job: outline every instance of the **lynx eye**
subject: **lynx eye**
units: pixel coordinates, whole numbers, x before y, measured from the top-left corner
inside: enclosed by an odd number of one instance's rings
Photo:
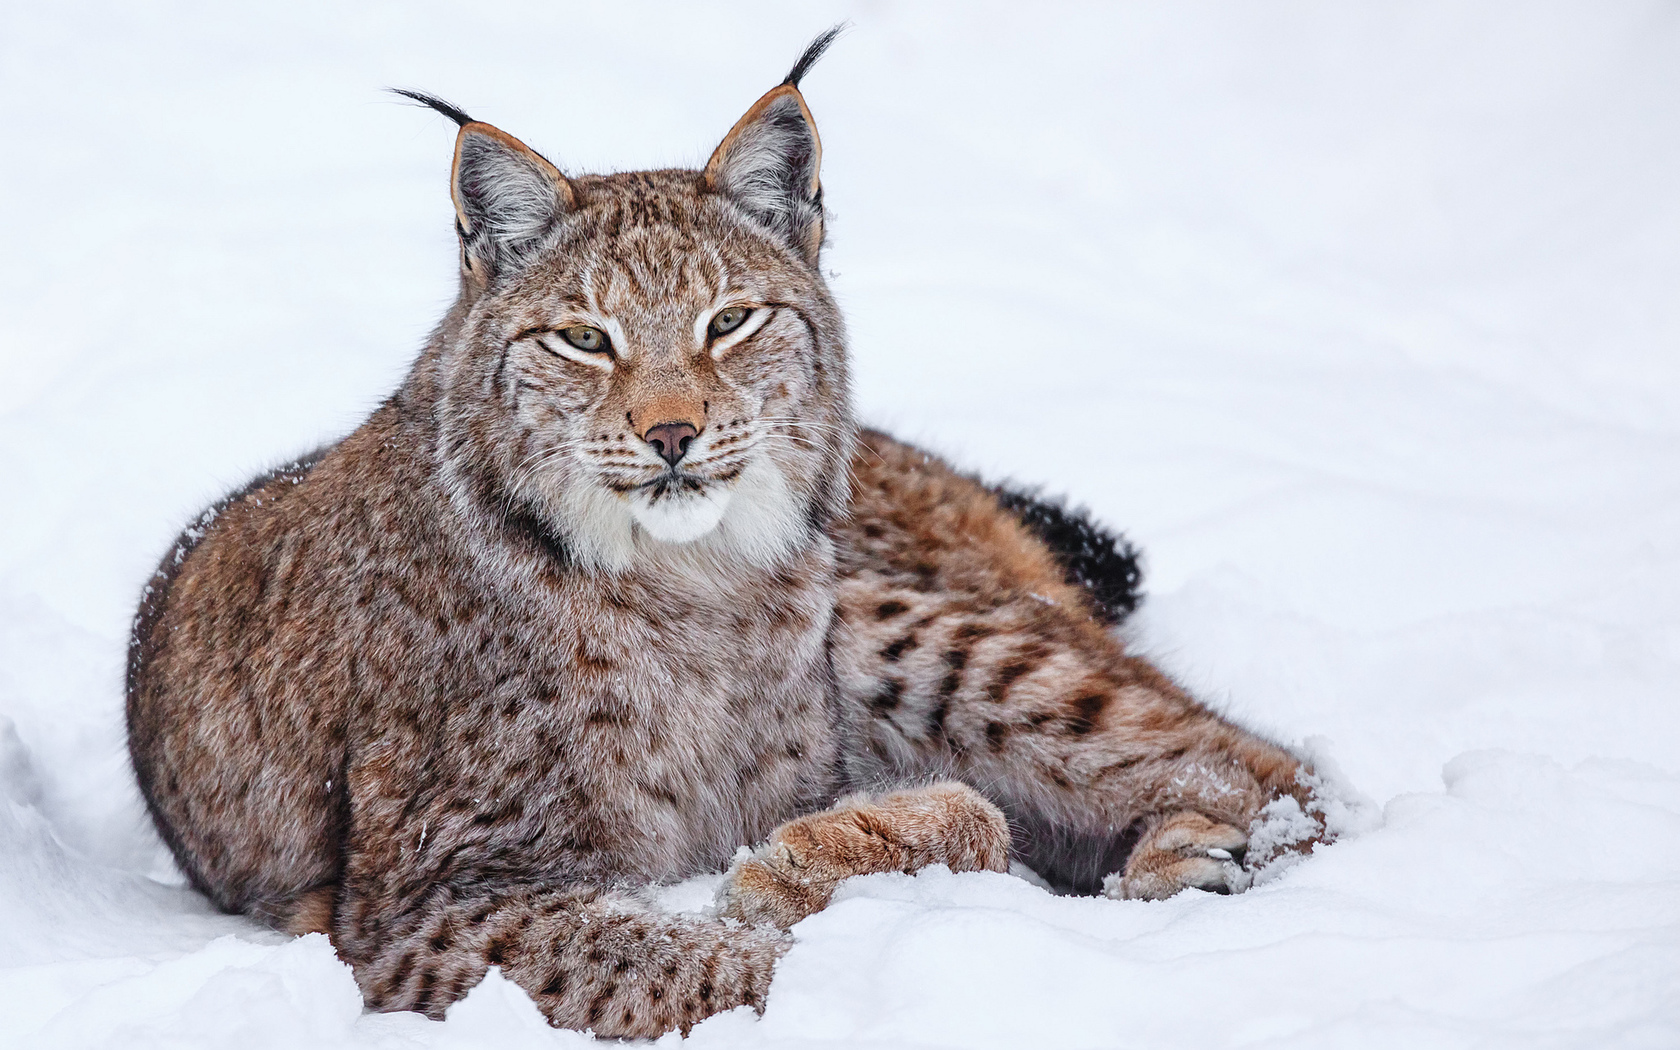
[[[750,317],[753,312],[752,308],[741,306],[732,306],[719,311],[712,320],[709,326],[710,335],[714,337],[725,335],[737,329]]]
[[[593,353],[610,352],[611,346],[607,335],[597,327],[579,325],[560,329],[559,333],[564,340],[573,347],[580,350]]]

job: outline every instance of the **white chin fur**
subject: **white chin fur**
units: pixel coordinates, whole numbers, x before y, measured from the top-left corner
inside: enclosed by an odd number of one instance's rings
[[[565,537],[571,553],[581,565],[608,571],[622,571],[645,559],[676,559],[681,563],[707,564],[714,573],[719,560],[741,560],[763,567],[773,566],[811,541],[803,501],[792,492],[778,466],[766,456],[756,457],[730,487],[710,485],[703,496],[670,497],[651,504],[641,492],[623,497],[597,484],[573,484],[552,497],[556,525]]]
[[[699,539],[714,530],[722,520],[731,500],[731,491],[714,485],[701,494],[692,493],[672,494],[655,501],[640,491],[629,497],[629,508],[634,521],[653,538],[666,543],[683,544]]]

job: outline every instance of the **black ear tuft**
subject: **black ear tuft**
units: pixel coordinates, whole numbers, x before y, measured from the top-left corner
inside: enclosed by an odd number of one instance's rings
[[[849,23],[842,22],[828,29],[813,39],[782,83],[797,88],[803,78],[842,32],[849,27]]]
[[[810,43],[783,82],[760,98],[736,124],[713,153],[704,170],[704,183],[710,190],[725,195],[815,266],[825,234],[820,177],[821,145],[813,120],[797,84],[845,28],[844,22],[825,31]]]
[[[459,107],[426,92],[392,88],[390,92],[446,116],[459,126],[451,178],[451,194],[456,210],[456,228],[462,244],[462,267],[468,276],[481,282],[501,270],[523,264],[542,244],[565,213],[575,208],[576,199],[568,179],[549,161],[506,132],[473,119]]]
[[[423,92],[408,89],[388,88],[389,92],[406,98],[418,105],[430,108],[455,122],[459,126],[463,126],[474,120],[458,107],[436,96]]]

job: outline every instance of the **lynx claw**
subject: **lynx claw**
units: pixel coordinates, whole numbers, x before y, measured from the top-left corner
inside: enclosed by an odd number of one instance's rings
[[[1232,861],[1239,866],[1243,865],[1247,852],[1246,845],[1227,848],[1211,847],[1207,849],[1207,855],[1216,859]]]

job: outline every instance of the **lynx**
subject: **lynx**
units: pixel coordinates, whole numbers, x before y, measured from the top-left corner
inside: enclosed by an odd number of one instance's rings
[[[1005,870],[1016,859],[1064,891],[1158,899],[1187,888],[1239,892],[1264,858],[1244,852],[1256,816],[1276,799],[1311,808],[1307,771],[1295,756],[1215,716],[1121,644],[1113,628],[1136,602],[1137,567],[1125,542],[1063,506],[987,485],[852,419],[843,323],[818,264],[825,237],[818,133],[798,85],[832,31],[730,129],[703,169],[569,176],[515,138],[427,95],[410,94],[459,124],[450,183],[460,250],[460,293],[397,391],[347,438],[257,479],[209,509],[167,554],[141,600],[128,660],[127,707],[133,763],[152,817],[185,874],[219,906],[294,932],[325,931],[373,1009],[442,1014],[497,965],[557,1024],[614,1036],[656,1036],[745,1003],[762,1011],[790,926],[826,905],[842,878],[872,872]],[[661,913],[646,887],[728,869],[708,915]]]

